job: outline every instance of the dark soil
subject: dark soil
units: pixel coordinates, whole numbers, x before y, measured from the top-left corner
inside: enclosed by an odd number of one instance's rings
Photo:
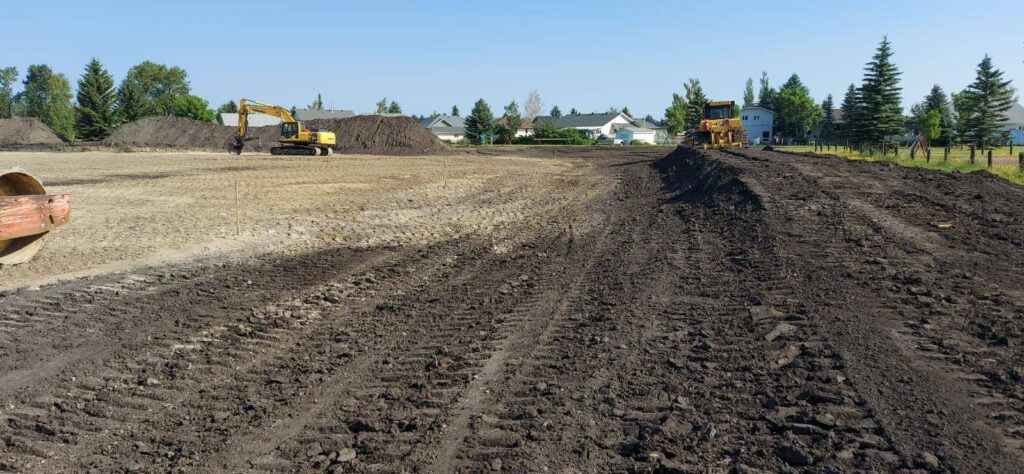
[[[387,155],[416,155],[437,154],[449,148],[414,120],[407,117],[358,116],[354,118],[317,120],[304,122],[308,128],[333,131],[338,141],[334,148],[336,152]],[[237,128],[176,117],[148,117],[122,126],[103,143],[120,148],[146,148],[227,151],[234,142],[237,132]],[[280,128],[276,126],[250,128],[249,134],[252,140],[246,142],[245,151],[268,152],[271,147],[277,146]]]
[[[953,175],[886,165],[749,150],[731,153],[689,150],[564,148],[548,155],[585,156],[595,171],[616,177],[617,186],[593,200],[519,229],[519,245],[498,254],[488,239],[468,238],[430,246],[357,250],[336,248],[294,257],[238,262],[207,262],[72,282],[0,296],[0,469],[34,472],[128,471],[531,472],[1024,472],[1024,357],[1020,350],[1024,312],[1024,189],[985,174]]]
[[[34,118],[12,118],[10,119],[0,119],[0,146],[21,145],[58,145],[64,143],[51,129],[42,122]]]

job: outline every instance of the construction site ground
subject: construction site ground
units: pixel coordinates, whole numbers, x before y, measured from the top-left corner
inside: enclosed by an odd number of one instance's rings
[[[74,194],[73,222],[48,237],[45,250],[28,265],[0,271],[0,375],[0,470],[32,472],[136,471],[521,472],[1024,472],[1024,357],[1021,352],[1024,298],[1024,189],[986,173],[948,174],[876,163],[748,150],[727,152],[656,148],[490,149],[443,158],[348,156],[293,158],[215,154],[0,154],[0,166],[20,164],[44,178],[48,191]],[[234,184],[238,180],[242,237],[236,237]]]

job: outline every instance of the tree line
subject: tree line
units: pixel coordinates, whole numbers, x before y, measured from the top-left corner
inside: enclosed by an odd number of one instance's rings
[[[887,38],[883,38],[872,58],[866,65],[860,85],[850,84],[837,110],[831,93],[818,105],[811,97],[809,90],[795,73],[777,89],[771,86],[767,72],[762,73],[759,90],[755,98],[753,78],[747,79],[743,94],[743,105],[764,107],[775,112],[773,127],[777,136],[805,139],[815,127],[821,140],[846,140],[852,145],[878,146],[906,133],[919,133],[931,142],[946,145],[956,142],[975,145],[981,148],[1007,143],[1009,136],[1001,127],[1015,99],[1015,92],[1010,82],[986,54],[976,68],[976,80],[962,91],[947,95],[939,85],[934,85],[924,100],[911,106],[909,116],[904,116],[901,103],[900,71],[893,61],[893,48]],[[684,94],[673,93],[671,105],[665,110],[665,124],[671,134],[692,132],[699,126],[704,106],[708,101],[699,80],[690,78],[684,85]],[[836,110],[842,111],[842,122],[836,122]]]
[[[146,61],[132,67],[117,87],[112,76],[94,57],[86,66],[77,84],[77,91],[73,96],[70,82],[63,74],[55,72],[45,64],[29,65],[23,83],[23,90],[16,94],[12,92],[20,74],[15,67],[0,68],[0,118],[30,117],[39,119],[65,140],[93,141],[107,137],[121,124],[149,116],[170,115],[211,122],[214,118],[214,111],[209,109],[207,101],[191,94],[187,72],[180,67],[164,65]]]

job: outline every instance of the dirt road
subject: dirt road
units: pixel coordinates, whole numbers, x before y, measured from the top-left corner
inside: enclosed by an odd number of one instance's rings
[[[779,472],[891,471],[1021,472],[1024,407],[1020,317],[1024,315],[1024,190],[987,175],[945,175],[878,164],[750,151],[701,153],[642,149],[566,149],[533,153],[589,166],[533,218],[510,221],[502,233],[467,233],[439,239],[382,246],[329,245],[290,255],[180,263],[0,295],[0,469],[36,472],[99,470],[414,472],[542,471]]]

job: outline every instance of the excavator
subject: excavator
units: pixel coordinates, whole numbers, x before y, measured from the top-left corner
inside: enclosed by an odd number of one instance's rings
[[[260,113],[280,118],[282,120],[280,137],[278,141],[282,146],[274,147],[270,149],[272,155],[295,155],[312,156],[331,155],[333,146],[336,142],[336,137],[333,132],[314,129],[305,129],[302,122],[296,120],[288,110],[282,107],[242,98],[239,102],[238,123],[238,135],[232,149],[235,154],[241,154],[245,142],[255,138],[248,136],[248,113]]]
[[[41,182],[36,178],[20,169],[0,169],[0,267],[28,262],[42,248],[43,242],[42,238],[50,231],[67,223],[70,219],[71,199],[68,194],[47,195]]]
[[[740,119],[734,116],[735,101],[711,101],[705,104],[703,112],[703,118],[693,136],[693,146],[706,149],[711,148],[717,149],[728,148],[742,148],[748,145],[746,134],[741,125]]]

